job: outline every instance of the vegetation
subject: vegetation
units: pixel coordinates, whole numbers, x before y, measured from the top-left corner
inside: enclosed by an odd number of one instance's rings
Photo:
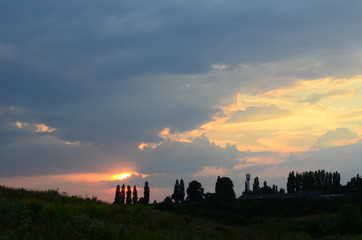
[[[313,191],[317,191],[325,193],[337,193],[341,192],[340,175],[338,172],[325,172],[325,170],[319,170],[317,171],[312,171],[300,173],[296,172],[294,175],[294,171],[290,172],[288,176],[287,183],[287,189],[288,193],[295,193]]]
[[[278,187],[274,185],[270,188],[265,180],[260,188],[259,178],[255,176],[251,190],[249,190],[248,182],[245,183],[245,190],[242,196],[236,200],[231,179],[226,177],[218,177],[215,186],[215,193],[204,193],[201,183],[194,181],[190,182],[187,191],[187,201],[181,204],[169,198],[157,205],[157,209],[169,211],[179,214],[206,218],[221,223],[240,227],[244,229],[254,229],[263,230],[268,229],[273,232],[279,229],[287,235],[290,231],[297,234],[302,239],[306,238],[345,239],[353,239],[352,235],[357,239],[362,238],[362,178],[358,175],[354,177],[344,187],[340,183],[340,174],[336,172],[332,173],[322,170],[299,173],[289,172],[287,183],[288,194],[281,188],[278,192]]]
[[[155,210],[152,205],[136,204],[129,205],[123,204],[119,205],[103,203],[95,198],[88,199],[62,194],[55,190],[43,191],[29,191],[22,189],[14,189],[0,186],[0,240],[37,240],[41,239],[60,240],[64,239],[69,240],[98,239],[103,240],[122,239],[126,240],[130,239],[134,240],[141,239],[153,240],[164,239],[180,240],[227,239],[297,239],[296,236],[301,237],[308,236],[290,231],[281,234],[280,229],[275,231],[267,227],[256,230],[225,225],[188,215],[178,215],[168,212],[163,212]]]
[[[147,181],[144,187],[144,196],[138,200],[137,188],[123,185],[116,187],[114,204],[106,204],[95,197],[86,199],[51,190],[45,191],[30,191],[22,189],[14,189],[0,186],[0,240],[19,239],[163,239],[271,239],[352,239],[362,239],[362,178],[358,175],[354,177],[343,187],[339,182],[339,173],[327,173],[322,171],[299,173],[290,173],[288,177],[288,193],[291,188],[295,191],[287,194],[282,191],[278,191],[276,186],[269,187],[265,180],[260,188],[258,178],[254,179],[253,190],[245,191],[241,198],[236,199],[231,179],[226,177],[218,177],[215,186],[215,193],[204,193],[201,183],[194,181],[190,182],[186,191],[187,196],[185,201],[184,180],[176,181],[173,194],[158,204],[147,204],[151,192]],[[307,195],[308,191],[317,191],[326,189],[329,195]],[[335,191],[342,194],[331,194]],[[320,178],[315,176],[326,176]]]

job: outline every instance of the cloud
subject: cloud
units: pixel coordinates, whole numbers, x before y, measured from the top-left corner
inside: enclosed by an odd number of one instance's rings
[[[200,171],[194,174],[194,176],[208,177],[209,176],[222,176],[226,174],[228,170],[222,167],[216,168],[218,167],[208,167],[206,166]]]
[[[40,124],[23,122],[18,121],[12,124],[16,125],[15,126],[21,129],[22,129],[37,133],[51,133],[56,131],[56,129],[54,128],[52,128],[44,124]]]
[[[90,144],[82,144],[75,142],[63,141],[56,137],[43,135],[43,136],[24,137],[13,143],[0,147],[0,158],[2,159],[1,176],[24,176],[45,175],[70,173],[88,171],[97,167],[101,167],[102,163],[100,160],[100,152]]]
[[[314,93],[312,94],[302,102],[306,102],[311,104],[315,104],[324,98],[332,96],[347,96],[355,92],[355,90],[351,91],[347,91],[343,90],[334,89],[325,93],[319,94],[321,93]]]
[[[320,150],[312,151],[303,153],[299,153],[291,154],[289,158],[285,161],[280,164],[280,169],[293,169],[300,172],[305,171],[320,169],[324,169],[328,171],[337,171],[341,173],[342,180],[345,183],[352,177],[356,175],[361,167],[359,157],[361,153],[361,140],[359,142],[341,146],[332,147]]]
[[[271,106],[263,107],[250,107],[243,111],[238,111],[234,112],[230,118],[229,117],[228,122],[234,123],[243,122],[250,122],[261,121],[288,116],[291,114],[291,111],[284,109],[282,109],[274,105],[269,105]]]
[[[358,137],[356,133],[352,132],[347,128],[337,128],[337,129],[330,131],[327,132],[317,139],[315,143],[310,147],[310,150],[319,150],[337,146],[346,145],[358,142],[360,138]]]
[[[196,173],[201,171],[206,166],[214,167],[218,168],[223,167],[232,167],[238,160],[240,156],[240,152],[234,146],[230,145],[226,147],[221,147],[209,141],[209,139],[205,136],[200,136],[190,140],[190,142],[168,141],[163,142],[155,148],[145,148],[142,152],[142,159],[140,162],[140,167],[139,171],[146,173]]]

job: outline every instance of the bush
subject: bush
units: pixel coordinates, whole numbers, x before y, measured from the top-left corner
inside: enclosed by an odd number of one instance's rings
[[[338,213],[337,217],[337,221],[338,227],[340,233],[349,233],[353,234],[362,233],[362,217],[360,209],[358,205],[352,204],[347,204],[343,205]]]

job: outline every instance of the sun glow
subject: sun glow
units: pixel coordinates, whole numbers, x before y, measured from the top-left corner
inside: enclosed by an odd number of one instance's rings
[[[125,173],[116,174],[111,177],[111,180],[122,180],[128,178],[132,175],[130,172],[123,172]]]

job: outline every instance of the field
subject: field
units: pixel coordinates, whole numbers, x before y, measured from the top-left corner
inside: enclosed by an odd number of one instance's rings
[[[211,213],[209,218],[200,213],[190,210],[190,215],[186,207],[181,211],[160,211],[153,205],[113,205],[105,203],[96,199],[86,199],[74,196],[68,196],[55,190],[41,191],[33,191],[0,187],[0,240],[20,239],[24,240],[55,239],[140,239],[144,240],[153,239],[196,239],[267,239],[348,239],[353,240],[362,238],[358,230],[362,221],[359,205],[346,205],[335,213],[321,213],[299,216],[279,217],[269,217],[258,216],[249,218],[236,215],[229,216],[229,221],[223,219],[219,221],[214,218],[215,214]],[[335,230],[327,229],[331,225]],[[344,232],[339,229],[344,227],[346,228]]]

